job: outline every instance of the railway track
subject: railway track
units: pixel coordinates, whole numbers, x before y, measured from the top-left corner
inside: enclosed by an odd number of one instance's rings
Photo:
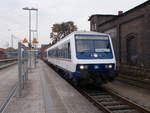
[[[0,70],[8,67],[12,65],[17,64],[17,59],[2,59],[4,60],[0,60]]]
[[[104,89],[100,90],[100,88],[92,89],[94,88],[89,89],[77,88],[78,91],[83,95],[96,106],[101,110],[106,113],[150,113],[150,110],[147,109],[131,101],[130,100],[123,97],[118,94],[113,92],[114,91]]]
[[[145,81],[147,80],[143,81],[145,80],[138,80],[131,77],[125,76],[121,76],[120,74],[120,77],[116,78],[116,80],[126,83],[130,85],[142,88],[149,90],[150,90],[150,80]]]
[[[102,111],[105,113],[150,113],[150,110],[139,105],[124,97],[123,97],[120,95],[114,92],[110,89],[101,88],[99,87],[95,87],[91,86],[87,88],[88,87],[81,88],[83,87],[77,87],[73,85],[69,80],[68,82],[72,84],[73,88],[74,87],[84,96],[97,107]],[[59,75],[65,79],[60,72],[59,72],[54,69]]]

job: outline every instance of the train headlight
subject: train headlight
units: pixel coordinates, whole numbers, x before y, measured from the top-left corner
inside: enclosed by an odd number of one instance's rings
[[[110,69],[113,67],[110,63],[109,65],[105,65],[105,68],[109,68]]]
[[[110,68],[111,70],[112,66],[111,64],[107,66],[109,67],[107,68]]]
[[[80,68],[81,70],[88,69],[88,66],[86,65],[80,65]]]
[[[93,55],[94,57],[98,57],[98,54],[94,53]]]
[[[82,65],[80,65],[80,69],[83,70],[84,68],[84,66]]]

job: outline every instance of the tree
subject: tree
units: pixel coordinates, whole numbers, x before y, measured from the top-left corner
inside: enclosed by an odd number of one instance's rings
[[[53,24],[52,31],[50,34],[50,38],[52,39],[52,44],[54,44],[58,41],[65,37],[67,35],[75,31],[77,31],[77,28],[75,24],[74,26],[74,22],[70,21],[66,22],[63,22],[59,24]]]

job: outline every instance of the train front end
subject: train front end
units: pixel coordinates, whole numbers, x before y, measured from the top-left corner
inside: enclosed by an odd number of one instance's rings
[[[111,39],[109,35],[105,34],[101,34],[97,33],[98,34],[76,34],[75,37],[75,45],[76,63],[76,73],[73,75],[80,79],[80,82],[81,80],[83,84],[85,82],[94,84],[92,83],[101,84],[109,82],[107,81],[111,81],[115,78],[116,62],[114,52]]]

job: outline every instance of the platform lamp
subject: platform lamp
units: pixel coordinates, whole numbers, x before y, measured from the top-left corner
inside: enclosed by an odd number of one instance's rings
[[[22,43],[28,43],[28,41],[25,37],[24,40],[23,39]]]
[[[25,45],[29,44],[27,39],[25,37],[22,41],[22,43],[27,44]]]
[[[31,46],[32,48],[31,39],[31,11],[36,11],[37,13],[38,9],[36,8],[31,8],[25,7],[21,9],[26,10],[30,11],[29,12],[29,46],[30,52],[30,56],[29,61],[30,59],[30,65],[29,63],[31,69]],[[38,16],[36,16],[36,21],[37,21]],[[37,23],[38,22],[36,22],[36,23]]]

